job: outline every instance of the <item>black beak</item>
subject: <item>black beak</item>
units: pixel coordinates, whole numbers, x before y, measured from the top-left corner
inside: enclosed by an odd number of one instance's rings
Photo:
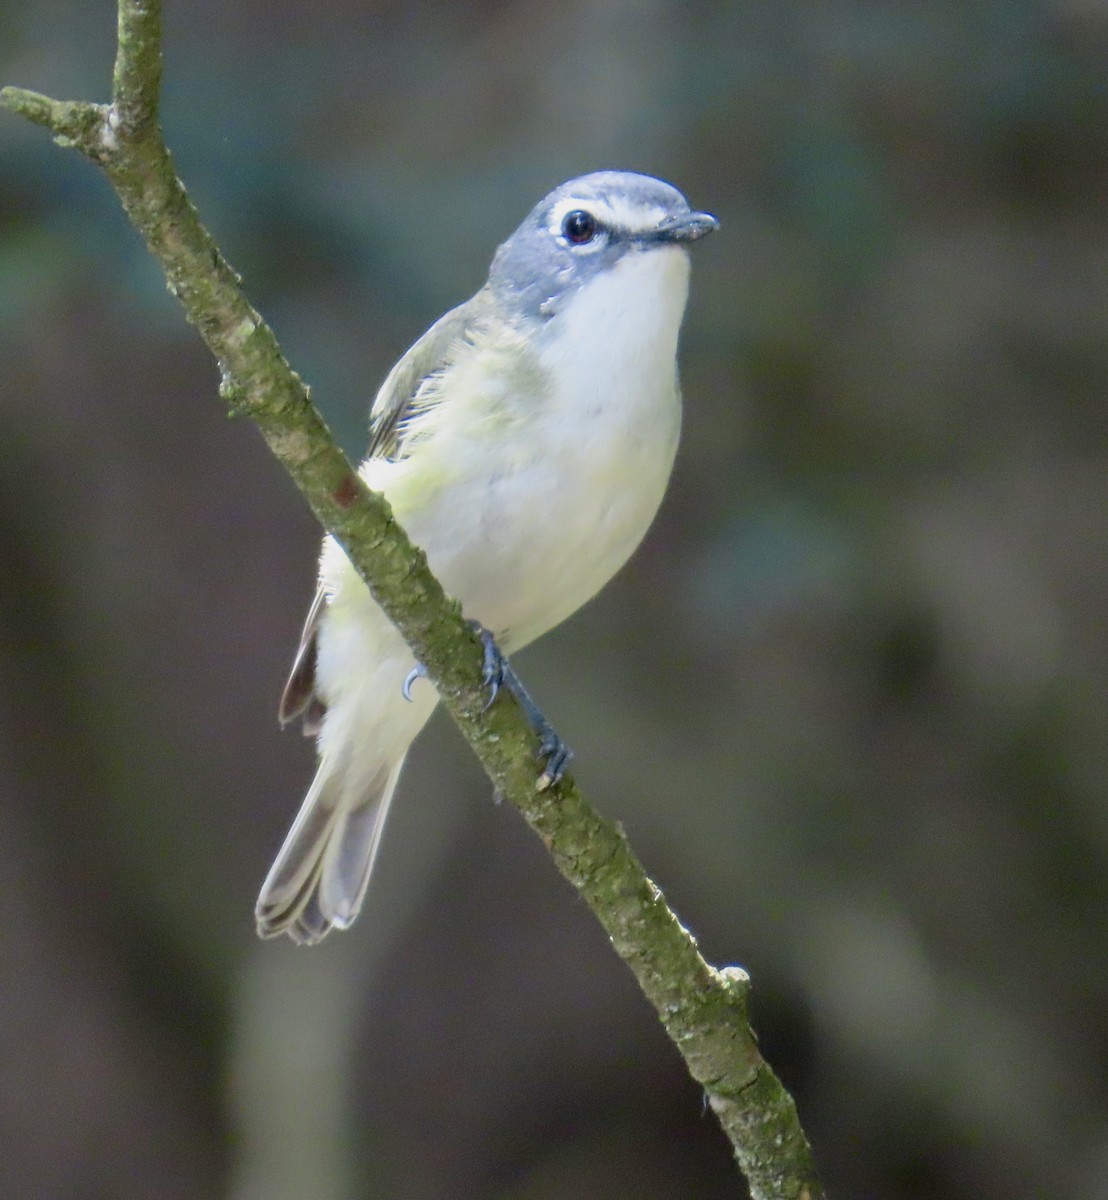
[[[679,243],[689,243],[700,239],[719,227],[719,221],[713,216],[704,212],[691,212],[683,214],[667,217],[652,231],[643,235],[643,240]]]

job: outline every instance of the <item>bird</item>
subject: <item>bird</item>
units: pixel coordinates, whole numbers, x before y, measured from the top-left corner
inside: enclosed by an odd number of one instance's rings
[[[432,571],[484,635],[495,688],[499,663],[572,615],[610,580],[641,542],[661,503],[673,467],[682,417],[676,351],[689,288],[689,245],[717,228],[715,217],[693,209],[677,187],[639,172],[603,170],[571,179],[546,195],[495,252],[486,282],[475,295],[437,320],[391,369],[371,406],[368,454],[359,469],[369,487],[384,494],[402,528],[425,553]],[[333,537],[326,536],[319,559],[319,578],[278,712],[283,725],[299,717],[305,734],[316,738],[317,772],[261,889],[255,911],[258,935],[313,945],[333,928],[348,928],[362,907],[386,818],[409,747],[436,707],[437,693]],[[569,754],[556,738],[544,738],[540,753],[551,756],[546,781],[559,775]]]

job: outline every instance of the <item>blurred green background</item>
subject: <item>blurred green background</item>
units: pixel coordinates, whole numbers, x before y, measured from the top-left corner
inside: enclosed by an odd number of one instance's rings
[[[697,249],[683,351],[686,433],[668,500],[646,544],[604,595],[516,664],[577,755],[577,775],[600,808],[617,819],[712,961],[748,967],[762,1047],[796,1095],[832,1196],[891,1199],[1108,1197],[1108,422],[1108,5],[1101,0],[880,3],[470,0],[408,3],[167,0],[164,124],[179,167],[204,216],[350,451],[363,448],[367,403],[393,360],[435,317],[479,287],[493,249],[543,193],[566,177],[608,165],[660,174],[722,219],[723,231]],[[0,113],[0,703],[0,1193],[8,1200],[349,1200],[681,1200],[744,1195],[721,1134],[621,963],[514,811],[499,806],[455,732],[437,718],[411,757],[366,911],[354,930],[308,952],[253,939],[252,900],[313,771],[311,744],[277,727],[274,709],[313,583],[318,530],[252,428],[223,414],[214,367],[95,169],[16,118]],[[115,40],[110,0],[1,1],[0,80],[71,98],[104,98]]]

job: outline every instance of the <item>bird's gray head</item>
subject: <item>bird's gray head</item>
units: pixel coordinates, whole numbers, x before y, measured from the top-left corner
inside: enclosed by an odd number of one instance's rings
[[[655,178],[630,172],[601,171],[567,181],[544,198],[497,251],[490,270],[489,285],[501,306],[520,315],[538,319],[554,315],[565,300],[596,276],[610,269],[625,256],[692,242],[715,229],[718,223],[709,214],[693,211],[684,196],[674,187]]]

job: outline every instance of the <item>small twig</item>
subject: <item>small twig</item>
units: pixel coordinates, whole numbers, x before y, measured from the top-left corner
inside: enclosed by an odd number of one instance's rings
[[[0,103],[50,130],[58,142],[73,146],[104,169],[132,221],[163,268],[169,287],[214,354],[222,375],[220,394],[234,410],[250,417],[303,493],[322,525],[335,536],[431,677],[445,705],[478,756],[498,792],[515,803],[546,844],[561,872],[576,886],[607,930],[617,952],[629,964],[730,1138],[755,1200],[818,1200],[823,1195],[793,1101],[761,1056],[747,1020],[748,977],[738,967],[718,971],[708,965],[633,854],[619,827],[597,815],[568,775],[550,789],[537,791],[531,732],[517,705],[502,700],[484,713],[480,642],[429,570],[425,558],[398,527],[383,496],[371,492],[333,441],[302,382],[283,357],[273,333],[245,298],[239,280],[202,224],[177,177],[157,124],[161,63],[160,0],[118,0],[118,47],[111,105],[59,102],[19,88],[2,89]]]

